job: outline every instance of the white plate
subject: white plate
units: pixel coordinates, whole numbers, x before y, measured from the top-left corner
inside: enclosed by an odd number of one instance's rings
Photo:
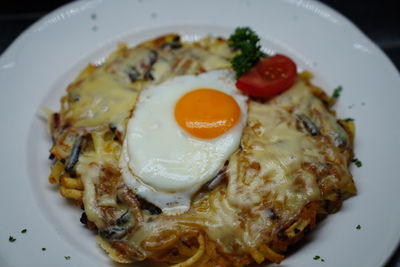
[[[134,44],[167,32],[181,32],[187,39],[199,37],[209,33],[226,36],[237,26],[250,26],[262,37],[263,45],[267,50],[288,54],[303,68],[309,69],[317,75],[317,82],[330,92],[340,84],[344,89],[337,107],[339,116],[355,118],[357,127],[356,156],[364,163],[361,168],[351,167],[360,193],[345,202],[342,209],[322,222],[301,247],[283,262],[283,266],[382,266],[398,243],[400,235],[400,207],[397,194],[400,187],[398,170],[400,145],[400,122],[399,118],[400,80],[399,74],[387,57],[348,20],[329,8],[317,2],[301,0],[268,1],[244,0],[203,1],[189,0],[152,1],[134,0],[105,1],[93,0],[74,2],[51,13],[36,23],[20,36],[0,58],[0,115],[1,129],[0,148],[1,172],[0,203],[1,213],[0,266],[113,266],[95,242],[94,235],[79,223],[81,211],[70,202],[60,197],[56,189],[47,182],[49,162],[47,158],[50,142],[44,121],[40,117],[41,106],[58,110],[59,99],[68,83],[88,62],[99,62],[122,41]],[[325,261],[312,260],[315,255],[320,255]],[[17,239],[14,243],[8,241],[10,235]],[[26,227],[27,233],[19,233]],[[356,230],[358,223],[363,228]],[[70,261],[63,257],[70,256]]]

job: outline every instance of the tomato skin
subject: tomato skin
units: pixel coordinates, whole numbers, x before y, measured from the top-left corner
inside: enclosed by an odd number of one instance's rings
[[[290,88],[295,82],[297,75],[297,68],[295,62],[285,55],[278,54],[276,55],[261,59],[251,70],[239,77],[238,81],[236,83],[236,87],[250,96],[266,98],[274,97]]]

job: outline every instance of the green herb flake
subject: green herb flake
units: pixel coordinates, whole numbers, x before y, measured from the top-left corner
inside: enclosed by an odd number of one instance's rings
[[[27,233],[27,229],[22,229],[24,230],[21,230],[22,235],[23,234]]]
[[[43,251],[45,251],[48,250],[44,247],[43,246],[41,250]]]
[[[357,225],[356,228],[358,230],[362,229],[361,228],[361,225]]]
[[[342,86],[338,86],[334,91],[332,95],[332,98],[335,99],[339,98],[340,95],[343,89],[342,90]]]
[[[70,260],[72,258],[69,256],[65,256],[63,257],[67,260]]]
[[[254,31],[247,27],[238,27],[232,35],[230,35],[228,43],[229,46],[235,49],[240,50],[239,54],[232,58],[231,62],[232,66],[236,73],[236,77],[238,78],[242,75],[250,70],[253,66],[257,64],[261,57],[266,55],[261,51],[261,47],[259,44],[260,39]]]
[[[353,159],[352,160],[352,161],[358,168],[362,166],[362,162],[356,158],[355,158]]]
[[[9,236],[9,242],[15,242],[16,240],[17,239],[12,236]]]
[[[352,118],[347,118],[343,120],[346,122],[350,122],[355,120]]]
[[[312,258],[315,260],[320,260],[321,262],[325,262],[325,259],[322,258],[318,255],[317,255]]]

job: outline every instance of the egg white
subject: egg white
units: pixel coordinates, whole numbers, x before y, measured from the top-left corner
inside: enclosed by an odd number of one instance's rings
[[[139,195],[162,209],[164,213],[174,214],[186,211],[190,206],[190,198],[201,186],[215,177],[231,154],[238,148],[247,116],[247,97],[243,95],[236,89],[234,73],[228,70],[217,70],[197,75],[186,75],[176,77],[158,85],[146,88],[142,91],[128,124],[123,146],[120,164],[125,183]],[[198,139],[185,132],[177,123],[174,116],[174,108],[176,103],[184,94],[200,88],[208,88],[218,90],[227,94],[234,98],[241,110],[241,116],[239,122],[227,132],[215,139]]]

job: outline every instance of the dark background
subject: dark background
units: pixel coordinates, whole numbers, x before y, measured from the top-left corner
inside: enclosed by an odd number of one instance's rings
[[[331,0],[320,0],[324,3],[335,9],[351,20],[355,24],[386,53],[400,71],[400,11],[397,7],[400,1],[396,0]],[[37,1],[3,1],[0,5],[0,55],[22,31],[46,14],[58,7],[66,3],[71,2],[71,0],[41,0]],[[399,249],[390,260],[386,267],[391,267],[400,266],[400,251]]]
[[[340,12],[352,21],[378,45],[389,57],[399,70],[400,66],[400,10],[396,7],[400,1],[396,0],[333,0],[320,0]],[[66,3],[71,2],[71,0],[56,0],[28,1],[3,1],[0,5],[0,54],[4,51],[17,36],[30,25],[44,15],[58,7]]]

